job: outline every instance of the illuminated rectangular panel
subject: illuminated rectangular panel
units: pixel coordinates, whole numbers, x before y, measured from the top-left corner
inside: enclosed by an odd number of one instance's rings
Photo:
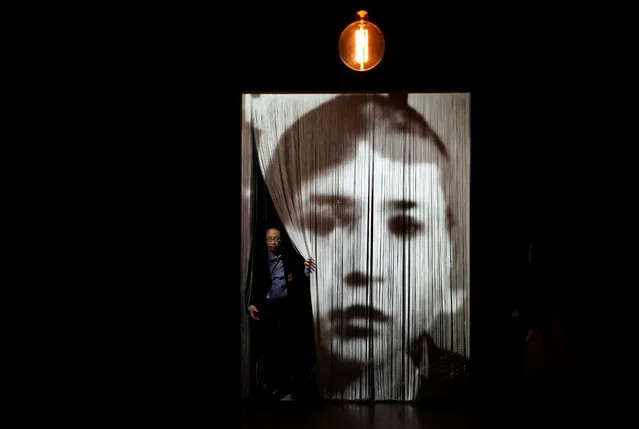
[[[446,387],[432,384],[434,379],[455,383],[465,376],[469,350],[469,271],[470,95],[459,93],[434,94],[409,94],[405,106],[386,94],[276,94],[244,95],[245,121],[244,134],[252,132],[256,150],[252,153],[248,136],[243,135],[243,156],[255,156],[274,205],[292,243],[303,257],[313,256],[317,262],[317,272],[311,276],[310,292],[316,340],[318,380],[323,397],[348,400],[417,400],[424,394],[435,396]],[[243,237],[243,267],[247,267],[250,246],[262,237]],[[250,233],[249,198],[243,199],[244,233]],[[350,380],[341,370],[347,362],[360,367],[360,373]],[[243,164],[243,175],[251,175],[249,163]],[[243,347],[243,363],[248,366],[248,351]],[[416,363],[410,356],[420,356]]]

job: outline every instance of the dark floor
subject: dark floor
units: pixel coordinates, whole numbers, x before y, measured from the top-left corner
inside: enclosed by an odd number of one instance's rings
[[[464,409],[448,406],[448,407],[424,409],[408,404],[385,403],[369,404],[332,404],[328,403],[312,408],[265,413],[253,412],[248,412],[242,417],[240,428],[259,427],[263,428],[298,427],[307,429],[368,428],[372,429],[399,428],[413,429],[420,428],[466,428],[475,427],[473,416]],[[491,427],[510,427],[508,418],[495,417],[489,421]]]
[[[207,416],[183,416],[179,418],[177,428],[202,428],[235,427],[252,429],[289,428],[316,429],[380,429],[403,428],[407,429],[420,428],[437,429],[478,428],[501,429],[543,427],[572,427],[571,420],[568,415],[555,412],[544,412],[537,406],[526,409],[524,403],[521,410],[516,411],[504,403],[497,401],[491,406],[470,408],[466,406],[446,405],[423,405],[403,403],[377,403],[373,404],[353,403],[325,403],[307,404],[281,403],[266,407],[253,404],[243,404],[231,413],[231,421],[221,422],[219,417]]]

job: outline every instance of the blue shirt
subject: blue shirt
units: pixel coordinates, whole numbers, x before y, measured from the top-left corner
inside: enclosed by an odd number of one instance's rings
[[[271,299],[276,300],[287,296],[286,279],[281,254],[276,256],[269,253],[269,264],[271,276],[271,287],[265,299]],[[305,276],[310,277],[310,271],[305,267]]]

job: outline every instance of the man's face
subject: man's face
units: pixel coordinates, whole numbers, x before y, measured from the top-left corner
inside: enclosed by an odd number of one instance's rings
[[[280,231],[276,229],[269,229],[266,234],[266,241],[269,252],[277,253],[279,249],[281,241]]]
[[[451,248],[449,233],[446,227],[446,207],[438,166],[431,163],[405,163],[384,158],[370,149],[364,140],[353,159],[303,183],[301,192],[305,226],[311,229],[311,248],[316,249],[317,273],[317,295],[312,292],[313,308],[319,318],[320,344],[328,352],[340,358],[362,363],[370,361],[369,350],[371,342],[374,362],[387,361],[400,350],[406,350],[411,341],[424,332],[436,316],[443,311],[451,312],[450,280]]]

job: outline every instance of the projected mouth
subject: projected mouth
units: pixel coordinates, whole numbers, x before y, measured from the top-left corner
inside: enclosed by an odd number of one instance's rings
[[[374,328],[376,324],[392,322],[392,317],[373,307],[361,305],[354,305],[343,309],[335,309],[331,311],[330,318],[333,326],[337,327],[341,325],[342,329],[336,328],[334,334],[340,336],[345,339],[364,338],[378,335]]]

